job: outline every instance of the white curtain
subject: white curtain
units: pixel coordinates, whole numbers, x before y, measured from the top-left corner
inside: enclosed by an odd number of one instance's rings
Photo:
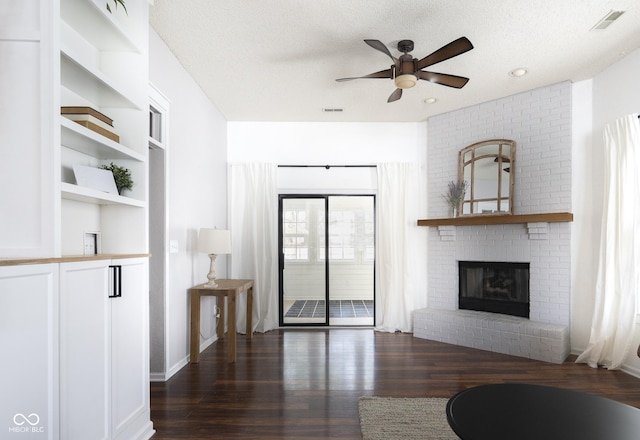
[[[420,168],[419,164],[397,163],[377,164],[376,240],[377,307],[376,330],[390,332],[413,332],[413,310],[426,307],[426,252],[425,245],[427,241],[426,228],[417,227],[417,221],[421,216],[421,208],[425,203],[422,199]]]
[[[592,367],[602,366],[612,370],[619,368],[629,353],[633,339],[634,321],[640,286],[640,126],[637,113],[620,119],[606,126],[604,131],[605,151],[605,161],[604,196],[599,265],[596,283],[595,307],[588,347],[578,358],[576,362],[586,363]]]
[[[278,269],[277,208],[278,199],[276,183],[277,165],[262,163],[230,164],[229,177],[229,207],[230,219],[229,223],[232,236],[231,277],[235,279],[254,279],[253,327],[256,332],[265,332],[278,327]],[[246,327],[246,303],[245,296],[241,295],[238,305],[237,328],[242,332]]]

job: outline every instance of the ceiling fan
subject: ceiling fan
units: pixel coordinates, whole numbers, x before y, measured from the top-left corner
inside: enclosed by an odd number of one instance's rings
[[[389,56],[394,62],[390,68],[364,76],[335,79],[339,82],[367,78],[384,78],[393,79],[397,88],[389,97],[387,102],[397,101],[401,98],[403,89],[414,87],[419,79],[455,88],[463,88],[470,78],[421,70],[427,67],[454,57],[473,49],[472,43],[464,36],[440,48],[429,55],[419,60],[408,54],[414,49],[414,42],[410,40],[402,40],[397,44],[398,51],[404,53],[398,58],[394,57],[384,43],[378,40],[366,39],[365,43],[377,50]]]

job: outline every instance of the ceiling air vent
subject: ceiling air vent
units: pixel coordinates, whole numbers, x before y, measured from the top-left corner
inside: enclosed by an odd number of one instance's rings
[[[590,30],[604,30],[609,26],[622,15],[626,11],[614,11],[612,10]]]

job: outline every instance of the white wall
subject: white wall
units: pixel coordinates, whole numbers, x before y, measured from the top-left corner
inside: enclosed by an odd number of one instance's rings
[[[198,229],[202,227],[226,228],[227,211],[226,162],[227,122],[154,31],[150,28],[150,81],[171,101],[167,155],[167,173],[168,193],[167,197],[168,239],[178,241],[179,252],[168,254],[168,275],[169,281],[166,291],[166,329],[164,335],[152,334],[152,343],[163,342],[165,354],[164,371],[151,371],[169,376],[186,363],[189,352],[189,315],[188,288],[206,281],[209,260],[206,255],[197,253],[196,244]],[[215,340],[214,298],[204,298],[203,302],[201,328],[203,345],[208,345]],[[215,269],[221,279],[226,276],[226,257],[219,257]],[[163,319],[160,315],[149,319]],[[153,366],[159,359],[152,359]]]
[[[229,122],[228,127],[228,162],[258,161],[281,164],[317,164],[321,165],[360,164],[374,164],[378,162],[417,162],[424,163],[426,140],[426,124],[422,123],[291,123]]]
[[[602,210],[603,171],[599,165],[603,163],[603,129],[605,125],[619,118],[631,113],[640,113],[640,84],[636,75],[640,70],[640,50],[636,50],[593,78],[593,136],[587,152],[590,156],[592,167],[590,171],[591,177],[589,185],[585,187],[583,197],[592,204],[592,220],[585,232],[586,236],[595,237],[593,245],[580,254],[588,252],[592,257],[583,263],[581,274],[595,273],[597,269],[597,254],[599,250],[599,242],[601,222],[600,217]],[[640,360],[633,349],[624,365],[624,369],[640,377]],[[590,324],[595,294],[595,287],[592,283],[590,291],[581,293],[585,301],[589,302],[592,306],[581,318]],[[588,340],[588,332],[584,332],[586,337],[580,339],[581,347],[586,347]],[[636,337],[634,347],[640,342],[640,328],[636,327]]]
[[[588,80],[573,84],[572,105],[572,201],[574,220],[571,226],[572,239],[571,248],[571,307],[572,315],[571,330],[572,352],[576,354],[582,352],[588,343],[591,319],[593,312],[593,290],[595,285],[598,256],[599,232],[593,225],[599,222],[600,213],[594,210],[594,198],[599,189],[594,187],[599,180],[594,173],[594,165],[592,161],[593,113],[593,80]]]
[[[278,122],[274,123],[256,122],[228,122],[228,163],[259,162],[274,163],[280,165],[372,165],[385,162],[420,163],[426,171],[426,123],[354,123]],[[334,194],[374,194],[377,186],[375,168],[318,167],[314,168],[279,168],[277,177],[278,191],[283,194],[302,194],[311,193]],[[418,202],[425,208],[427,199]]]

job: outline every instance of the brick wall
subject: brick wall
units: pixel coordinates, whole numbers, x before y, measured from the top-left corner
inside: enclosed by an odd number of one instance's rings
[[[517,144],[516,150],[514,214],[521,214],[571,211],[571,83],[565,82],[470,107],[430,118],[428,122],[427,164],[428,168],[428,213],[430,218],[446,217],[448,211],[446,202],[441,197],[449,181],[457,179],[457,151],[470,144],[494,138],[514,139]],[[552,324],[570,325],[570,226],[567,222],[538,225],[524,224],[456,227],[448,231],[432,227],[429,232],[428,261],[428,307],[446,310],[457,310],[458,283],[457,264],[458,260],[530,262],[531,320]]]

